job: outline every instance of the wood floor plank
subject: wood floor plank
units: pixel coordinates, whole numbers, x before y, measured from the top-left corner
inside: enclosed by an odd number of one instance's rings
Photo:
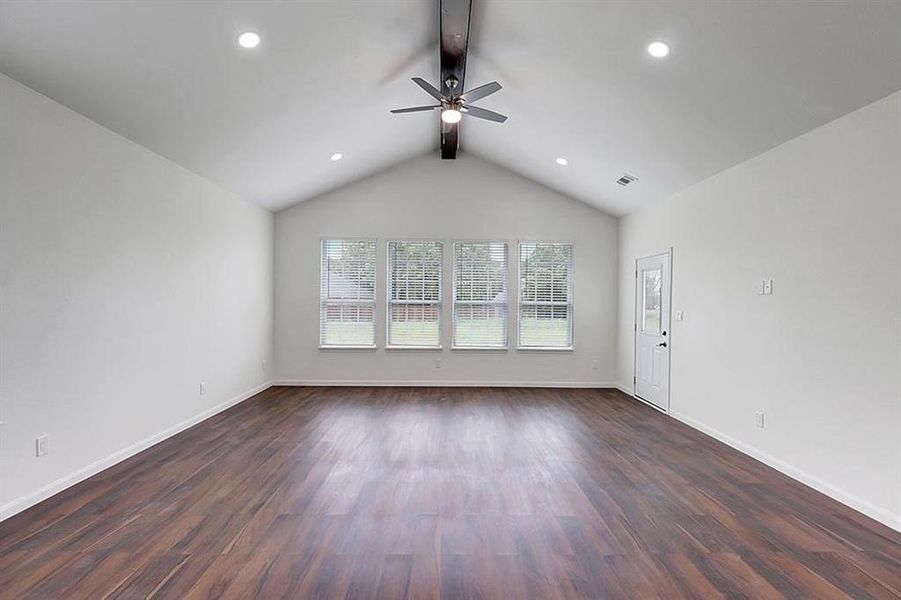
[[[738,452],[615,391],[472,388],[304,388],[274,387],[101,473],[0,524],[0,598],[803,598],[901,598],[901,535]]]

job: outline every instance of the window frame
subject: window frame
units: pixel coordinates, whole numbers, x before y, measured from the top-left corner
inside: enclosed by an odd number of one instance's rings
[[[392,238],[385,240],[386,255],[385,257],[386,277],[385,336],[385,349],[391,351],[404,350],[421,351],[443,351],[442,336],[443,330],[442,323],[443,319],[444,285],[445,240],[432,238]],[[426,302],[422,301],[392,301],[393,284],[391,266],[392,261],[391,250],[391,245],[397,243],[435,243],[439,245],[441,258],[438,263],[439,271],[437,280],[438,284],[438,300]],[[393,305],[403,305],[405,304],[433,304],[437,306],[438,340],[438,345],[409,345],[391,344],[391,310]]]
[[[575,310],[574,304],[575,288],[575,245],[574,241],[552,240],[517,240],[516,275],[516,319],[517,351],[542,352],[573,352],[575,348],[574,324]],[[568,280],[569,290],[567,302],[524,302],[522,298],[522,246],[527,244],[544,245],[570,245],[570,256],[568,272]],[[568,334],[570,342],[568,346],[539,346],[523,345],[521,337],[522,308],[524,306],[564,306],[568,308],[569,320]]]
[[[510,277],[511,273],[510,264],[510,245],[507,240],[495,239],[456,239],[451,241],[451,275],[452,287],[451,310],[451,350],[456,351],[508,351],[510,343],[509,321],[510,317]],[[456,328],[457,284],[456,270],[457,246],[462,244],[502,244],[504,248],[505,261],[504,288],[506,295],[504,324],[505,336],[503,345],[499,346],[461,346],[456,343]],[[497,304],[489,302],[464,302],[460,304],[471,306]]]
[[[318,349],[322,351],[349,350],[377,350],[377,337],[376,333],[377,325],[378,273],[378,238],[358,237],[326,236],[319,239],[320,255],[319,260],[320,272],[319,311],[319,332]],[[372,300],[348,300],[343,303],[352,304],[358,304],[371,303],[373,316],[372,325],[373,329],[372,344],[323,344],[322,311],[327,299],[323,297],[323,269],[324,247],[327,242],[356,243],[372,243],[374,248],[373,261],[373,295]]]
[[[658,278],[662,285],[663,275],[663,265],[649,269],[638,269],[637,273],[641,286],[641,303],[641,312],[639,321],[639,325],[635,330],[651,335],[660,335],[663,330],[662,313],[662,288],[659,292],[657,311],[657,326],[656,331],[650,330],[646,327],[648,322],[647,315],[647,299],[648,301],[646,274],[653,272],[659,273]]]

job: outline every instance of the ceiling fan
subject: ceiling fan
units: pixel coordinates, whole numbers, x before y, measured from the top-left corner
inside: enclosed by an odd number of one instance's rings
[[[436,105],[422,106],[391,110],[395,114],[430,111],[441,108],[441,119],[446,123],[453,124],[461,121],[463,114],[500,123],[507,121],[506,116],[496,112],[469,104],[475,101],[501,90],[502,86],[496,81],[478,87],[458,95],[452,95],[460,82],[452,77],[444,83],[452,94],[444,95],[436,88],[420,77],[413,77],[412,81],[441,103]]]
[[[437,100],[438,104],[397,109],[390,111],[396,114],[441,110],[441,158],[454,160],[458,148],[459,126],[464,115],[500,123],[506,122],[507,116],[471,104],[500,90],[502,86],[496,81],[459,93],[464,87],[465,71],[469,37],[472,0],[439,0],[440,40],[440,64],[441,90],[421,78],[413,76],[412,81]]]

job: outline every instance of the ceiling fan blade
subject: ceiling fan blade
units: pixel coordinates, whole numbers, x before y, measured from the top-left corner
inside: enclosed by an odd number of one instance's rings
[[[429,94],[436,99],[440,101],[446,100],[439,90],[427,82],[423,79],[419,77],[413,77],[412,81],[418,85]]]
[[[461,95],[462,99],[466,102],[473,102],[497,92],[503,88],[497,81],[493,81],[493,82],[474,88]]]
[[[474,106],[469,105],[461,108],[463,114],[474,117],[501,123],[505,122],[508,118],[508,117],[499,113]]]
[[[391,110],[390,112],[395,114],[408,113],[430,111],[440,107],[440,105],[432,105],[430,106],[422,106],[406,108],[396,109]]]

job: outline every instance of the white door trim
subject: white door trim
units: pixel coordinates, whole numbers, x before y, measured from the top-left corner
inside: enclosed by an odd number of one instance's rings
[[[672,335],[672,277],[673,270],[672,266],[673,248],[669,247],[663,251],[643,256],[636,257],[633,266],[634,281],[633,288],[635,295],[633,299],[633,381],[632,396],[643,403],[665,414],[669,414],[670,406],[670,392],[672,376],[671,361]],[[639,261],[659,256],[667,256],[669,267],[669,280],[666,287],[667,299],[666,305],[667,315],[667,323],[669,327],[669,350],[666,354],[667,368],[667,378],[666,399],[664,408],[637,396],[637,381],[639,353],[638,333],[637,329],[639,318],[638,310],[639,288],[638,274],[639,270]]]

